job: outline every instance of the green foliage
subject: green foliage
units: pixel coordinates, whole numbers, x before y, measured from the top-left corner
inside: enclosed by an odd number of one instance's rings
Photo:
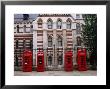
[[[82,37],[82,40],[84,44],[88,49],[89,52],[91,52],[90,60],[90,64],[94,66],[91,66],[95,69],[96,69],[97,61],[97,15],[95,14],[87,14],[83,15],[83,16],[85,24],[83,25],[82,26],[83,29],[81,33]]]
[[[97,15],[95,14],[87,14],[83,15],[83,16],[85,24],[81,26],[83,27],[82,34],[82,40],[84,44],[88,49],[88,50],[92,52],[94,50],[97,48]]]

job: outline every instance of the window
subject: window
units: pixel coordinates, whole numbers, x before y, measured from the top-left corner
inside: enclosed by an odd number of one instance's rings
[[[16,33],[16,27],[14,27],[14,33]]]
[[[31,44],[29,43],[31,43],[30,39],[25,39],[25,48],[29,48],[30,49]]]
[[[19,66],[18,59],[19,61],[18,57],[17,52],[15,55],[15,66]]]
[[[48,29],[52,29],[53,23],[52,19],[48,19],[47,23]]]
[[[80,24],[78,22],[76,25],[76,29],[79,30],[80,28]]]
[[[58,36],[58,46],[62,46],[62,37],[60,36]]]
[[[67,29],[71,29],[71,19],[67,19],[66,24],[67,22]]]
[[[40,65],[44,62],[42,62],[42,57],[40,56],[39,55],[38,60],[39,65]]]
[[[21,25],[17,25],[17,33],[23,33],[23,28],[21,27],[19,26]]]
[[[32,22],[29,23],[32,24]]]
[[[57,21],[57,29],[61,29],[62,27],[62,21],[63,20],[59,19]]]
[[[43,22],[41,18],[39,19],[38,20],[38,28],[42,28],[42,24]]]
[[[33,31],[33,25],[30,25],[30,30],[32,34]]]
[[[81,46],[81,38],[79,37],[77,37],[77,46]]]
[[[13,28],[16,29],[16,27]]]
[[[23,47],[23,40],[19,39],[18,42],[18,46],[21,50]]]
[[[19,25],[17,25],[17,33],[19,33]]]
[[[77,34],[80,34],[80,24],[78,22],[76,25],[76,30]]]
[[[63,63],[63,56],[61,55],[59,56],[58,57],[58,65],[62,65]]]
[[[16,49],[18,49],[18,40],[16,40]]]
[[[51,47],[52,47],[52,37],[50,35],[48,38],[48,46]]]
[[[76,14],[76,19],[80,18],[80,14]]]
[[[33,42],[34,41],[30,40],[30,49],[34,48],[33,47]]]
[[[26,25],[24,25],[24,32],[26,32]]]
[[[25,40],[23,40],[23,47],[25,50]]]
[[[29,18],[29,14],[23,14],[23,20],[28,20]]]
[[[33,28],[33,25],[30,25],[30,28]]]
[[[52,64],[52,56],[49,56],[48,59],[48,65],[51,66]]]
[[[71,63],[71,59],[70,56],[67,57],[68,60],[67,61],[69,65]]]

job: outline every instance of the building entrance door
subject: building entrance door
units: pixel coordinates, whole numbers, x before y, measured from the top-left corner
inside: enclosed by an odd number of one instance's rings
[[[56,70],[63,70],[63,59],[64,61],[63,56],[63,49],[61,46],[60,48],[55,45],[52,46],[54,47],[48,47],[47,50],[47,58],[46,62],[47,66],[47,70],[55,71]]]

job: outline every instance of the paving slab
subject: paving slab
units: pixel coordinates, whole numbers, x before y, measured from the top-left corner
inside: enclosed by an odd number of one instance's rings
[[[15,71],[14,70],[14,75],[17,76],[97,76],[97,71],[89,70],[87,71],[73,71],[69,72],[63,71],[51,71],[39,72],[35,71],[29,72]]]

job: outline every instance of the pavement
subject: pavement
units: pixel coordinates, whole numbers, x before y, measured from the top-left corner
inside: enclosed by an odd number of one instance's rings
[[[39,72],[35,71],[29,72],[15,71],[14,72],[14,76],[97,76],[97,71],[92,70],[82,71],[77,71],[75,70],[70,72],[62,71],[49,71]]]

